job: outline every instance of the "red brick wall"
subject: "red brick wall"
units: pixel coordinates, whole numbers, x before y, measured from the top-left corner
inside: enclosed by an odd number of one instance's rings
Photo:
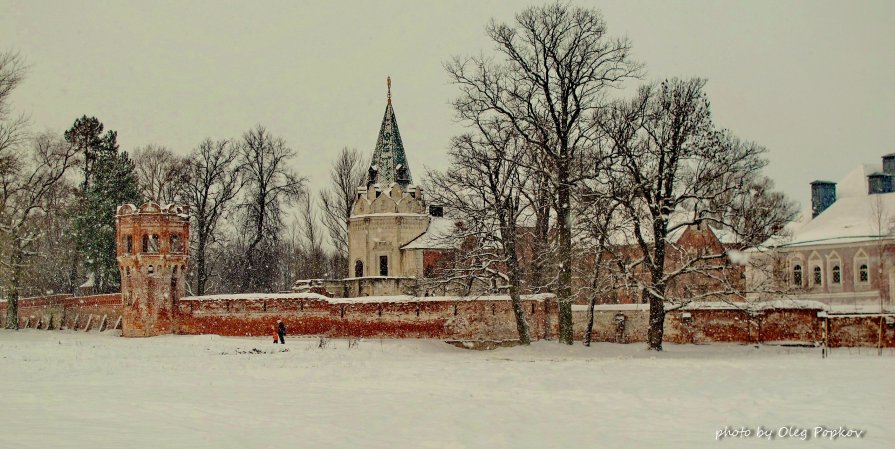
[[[402,338],[471,339],[504,340],[516,338],[515,322],[509,300],[425,301],[355,303],[302,298],[297,296],[293,299],[187,299],[179,302],[177,332],[183,334],[197,334],[208,333],[236,336],[255,336],[272,335],[277,320],[282,318],[290,335],[326,335],[335,337]],[[539,338],[550,332],[545,323],[547,301],[543,299],[524,300],[524,305],[534,338]]]
[[[350,303],[324,299],[315,295],[297,294],[288,298],[242,298],[186,299],[178,302],[176,332],[182,334],[216,334],[228,336],[272,336],[277,319],[284,319],[289,335],[325,335],[333,337],[395,338],[428,338],[450,340],[514,340],[517,336],[510,300],[502,299],[448,300],[399,302],[395,301]],[[812,343],[822,341],[825,319],[829,322],[829,346],[877,346],[880,317],[844,315],[818,318],[818,309],[779,308],[763,310],[752,314],[736,308],[691,308],[672,311],[666,315],[665,342],[700,344],[719,342],[797,342]],[[103,316],[107,316],[107,325],[110,329],[121,314],[122,303],[120,293],[79,297],[64,295],[19,299],[20,326],[30,319],[30,327],[40,319],[44,329],[51,316],[54,328],[83,329],[92,318],[91,329],[97,329]],[[645,341],[649,312],[642,306],[599,306],[595,312],[594,341],[632,343]],[[554,339],[557,335],[557,306],[552,298],[537,297],[523,300],[533,339]],[[583,339],[587,318],[586,310],[577,307],[573,316],[576,339]],[[882,338],[884,347],[895,347],[895,327],[889,326],[883,317]],[[616,318],[624,315],[624,327],[618,328]],[[5,302],[0,301],[0,310],[5,309]],[[5,318],[5,313],[0,313],[0,324]]]
[[[33,328],[39,320],[42,329],[46,329],[48,323],[52,323],[52,329],[66,328],[71,329],[83,329],[90,320],[92,330],[99,327],[104,315],[107,320],[108,327],[112,327],[121,315],[121,293],[110,294],[75,297],[71,295],[54,295],[45,297],[29,298],[21,298],[18,302],[19,327],[25,327],[26,323]],[[0,321],[5,328],[5,315],[6,301],[0,301],[0,308],[3,312]]]

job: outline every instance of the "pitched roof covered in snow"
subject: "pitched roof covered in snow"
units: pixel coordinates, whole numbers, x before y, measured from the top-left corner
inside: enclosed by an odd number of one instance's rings
[[[413,240],[403,246],[402,249],[456,249],[459,243],[457,232],[457,220],[445,217],[440,217],[432,216],[425,232]]]
[[[845,176],[837,185],[836,199],[828,208],[811,220],[809,214],[787,227],[792,236],[782,239],[777,238],[766,243],[767,246],[792,247],[833,244],[848,244],[876,240],[890,235],[891,224],[895,218],[895,193],[886,193],[868,194],[867,176],[882,170],[880,165],[862,164]]]

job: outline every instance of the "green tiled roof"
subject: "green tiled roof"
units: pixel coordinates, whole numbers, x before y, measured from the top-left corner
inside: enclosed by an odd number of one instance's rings
[[[384,186],[388,186],[392,183],[397,183],[405,187],[412,182],[411,174],[400,135],[394,111],[391,102],[390,77],[388,83],[389,88],[388,99],[382,123],[376,143],[368,175],[367,186],[377,183]]]

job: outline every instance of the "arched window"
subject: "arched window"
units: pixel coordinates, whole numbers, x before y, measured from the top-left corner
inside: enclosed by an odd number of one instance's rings
[[[133,254],[134,250],[133,249],[133,237],[131,234],[127,234],[125,238],[126,243],[125,248],[126,246],[126,251],[124,251],[128,254]]]
[[[822,271],[820,267],[816,265],[813,269],[813,281],[814,285],[818,286],[822,285]]]
[[[170,253],[182,253],[181,239],[179,234],[172,234],[169,239],[170,247]]]
[[[841,282],[841,269],[839,265],[834,265],[832,269],[832,283],[835,284],[840,284]]]
[[[354,276],[357,277],[363,277],[364,273],[364,265],[362,261],[358,259],[355,263],[354,268]]]
[[[859,268],[859,282],[865,282],[865,283],[869,281],[869,272],[868,265],[866,264],[862,264]]]
[[[159,239],[158,235],[152,235],[144,234],[143,239],[142,245],[143,253],[150,253],[154,254],[159,252]]]
[[[802,284],[802,269],[801,265],[795,265],[793,268],[792,278],[793,284],[797,286],[801,286]]]

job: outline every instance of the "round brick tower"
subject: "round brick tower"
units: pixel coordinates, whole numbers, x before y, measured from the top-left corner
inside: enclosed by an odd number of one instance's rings
[[[126,337],[139,337],[152,336],[176,332],[176,312],[177,302],[184,292],[185,271],[188,261],[189,219],[186,206],[172,205],[160,206],[152,201],[137,207],[131,204],[119,206],[116,215],[117,258],[121,274],[121,288],[123,303],[122,335]]]

